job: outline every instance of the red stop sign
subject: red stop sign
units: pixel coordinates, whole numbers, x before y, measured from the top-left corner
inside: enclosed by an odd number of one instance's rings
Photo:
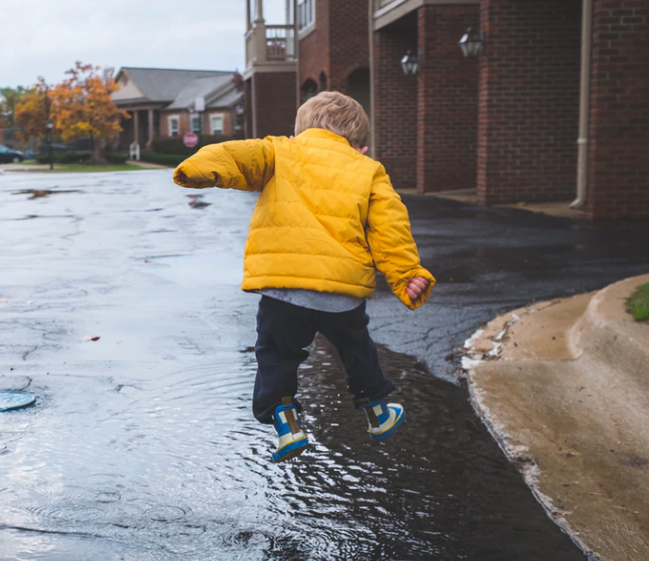
[[[185,146],[190,147],[190,148],[195,146],[198,142],[198,137],[195,133],[191,132],[189,132],[184,135],[183,140]]]

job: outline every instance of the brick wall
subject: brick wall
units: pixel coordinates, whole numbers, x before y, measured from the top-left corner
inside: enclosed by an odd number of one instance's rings
[[[374,39],[375,72],[374,79],[375,92],[376,156],[385,166],[396,188],[411,188],[416,186],[417,164],[417,103],[418,81],[416,76],[405,76],[400,65],[400,61],[409,49],[416,53],[417,47],[417,33],[416,20],[409,29],[394,24],[375,32]]]
[[[316,14],[315,21],[315,29],[299,41],[299,68],[300,84],[302,85],[309,79],[313,80],[317,85],[321,73],[324,73],[329,84],[330,72],[330,5],[332,0],[317,0],[315,3]]]
[[[329,0],[331,4],[330,23],[330,72],[328,88],[347,93],[347,78],[356,68],[369,68],[368,7],[368,3],[363,1],[335,0]]]
[[[590,139],[587,207],[590,218],[649,217],[649,0],[594,0],[591,94]]]
[[[366,2],[343,0],[319,0],[315,2],[316,18],[315,29],[300,40],[300,59],[299,63],[300,83],[304,84],[309,79],[319,84],[322,72],[326,77],[328,90],[334,90],[347,93],[347,78],[355,69],[369,67],[368,7]]]
[[[257,137],[262,138],[268,135],[292,135],[294,128],[296,110],[296,81],[295,74],[290,72],[271,72],[269,73],[255,73],[252,78],[254,91],[253,101],[256,105],[255,109],[257,124]]]
[[[457,43],[469,26],[479,28],[479,5],[430,5],[418,9],[418,49],[421,63],[418,81],[417,187],[420,192],[475,188],[476,184],[478,112],[478,66],[476,60],[464,58]]]
[[[581,0],[481,0],[481,29],[486,32],[486,54],[480,58],[479,144],[478,153],[478,199],[483,204],[514,203],[520,201],[568,200],[574,196],[576,183],[581,29]]]

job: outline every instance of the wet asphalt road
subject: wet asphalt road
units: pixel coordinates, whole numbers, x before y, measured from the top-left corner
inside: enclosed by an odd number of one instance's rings
[[[397,397],[408,409],[408,420],[397,437],[379,445],[366,438],[362,416],[351,408],[338,362],[326,341],[318,339],[300,374],[304,424],[315,447],[297,461],[278,466],[269,463],[273,429],[256,424],[249,410],[255,367],[252,350],[257,297],[240,292],[242,250],[255,197],[244,193],[182,190],[172,184],[170,170],[90,175],[7,174],[0,177],[0,300],[0,389],[26,387],[41,396],[37,408],[0,416],[0,560],[82,561],[195,559],[238,560],[578,560],[586,556],[553,524],[473,412],[464,389],[452,375],[456,364],[450,355],[477,327],[498,313],[531,302],[600,288],[612,281],[649,271],[648,224],[580,224],[509,209],[485,209],[432,198],[406,197],[423,260],[440,281],[430,304],[413,315],[381,286],[370,305],[371,327],[387,373],[399,386]]]

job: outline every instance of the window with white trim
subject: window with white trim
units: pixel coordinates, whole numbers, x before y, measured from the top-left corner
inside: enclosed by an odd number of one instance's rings
[[[179,133],[179,117],[177,116],[169,116],[168,121],[168,125],[169,136],[177,136]]]
[[[201,128],[200,115],[198,115],[192,114],[190,118],[190,128],[191,132],[198,134],[201,132]]]
[[[210,116],[211,130],[211,135],[218,135],[223,134],[224,130],[224,118],[223,114],[214,114]]]
[[[315,24],[315,0],[298,0],[298,28],[300,31],[309,27]]]

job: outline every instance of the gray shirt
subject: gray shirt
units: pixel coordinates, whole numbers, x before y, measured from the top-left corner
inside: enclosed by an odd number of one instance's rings
[[[284,289],[269,288],[256,291],[261,295],[292,304],[297,306],[319,311],[334,313],[340,313],[350,311],[362,305],[364,299],[337,293],[324,292],[302,289]]]

